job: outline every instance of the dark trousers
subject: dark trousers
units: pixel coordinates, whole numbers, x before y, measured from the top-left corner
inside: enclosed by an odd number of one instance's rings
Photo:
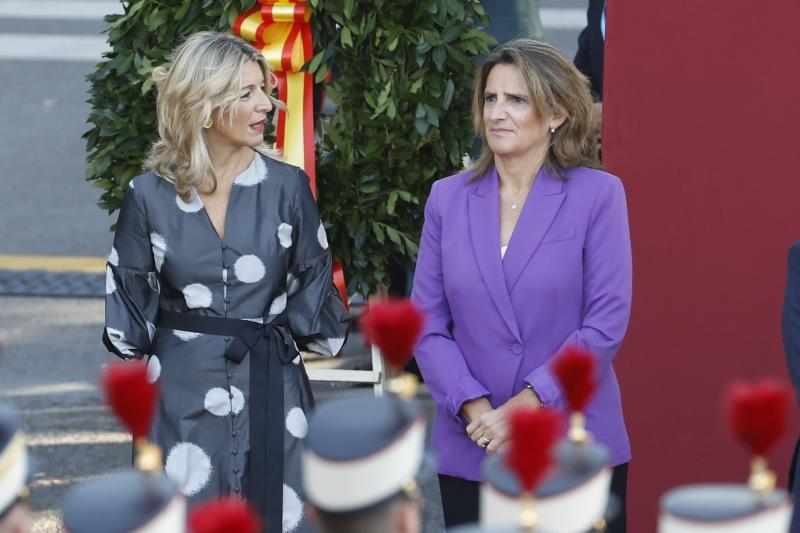
[[[471,481],[455,477],[439,474],[439,481],[445,525],[448,528],[463,524],[477,523],[479,519],[479,482]],[[624,463],[613,468],[610,491],[612,498],[610,505],[613,514],[608,521],[606,533],[626,533],[626,503],[628,463]]]
[[[800,439],[797,440],[791,460],[788,479],[788,490],[792,495],[795,505],[790,527],[790,533],[800,533],[800,480],[798,480],[798,474],[800,474],[797,469],[798,457],[800,453]]]

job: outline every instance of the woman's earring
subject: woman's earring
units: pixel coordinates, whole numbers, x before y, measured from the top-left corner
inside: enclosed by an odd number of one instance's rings
[[[204,129],[208,129],[212,127],[213,125],[213,121],[210,117],[203,125],[203,126]]]
[[[549,129],[550,133],[553,134],[556,132],[556,128],[552,126]]]

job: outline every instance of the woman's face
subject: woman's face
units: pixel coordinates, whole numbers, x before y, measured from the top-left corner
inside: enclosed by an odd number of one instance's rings
[[[213,125],[207,132],[207,137],[210,144],[218,146],[224,145],[232,147],[254,147],[262,143],[267,115],[272,109],[272,104],[268,97],[271,88],[267,84],[260,67],[256,62],[250,61],[242,67],[242,88],[237,101],[231,110],[225,112],[221,120],[214,119]]]
[[[549,124],[544,122],[531,102],[528,90],[521,72],[515,65],[499,64],[492,68],[487,78],[484,94],[483,116],[485,127],[485,139],[495,156],[523,156],[538,151],[546,151],[549,144]]]

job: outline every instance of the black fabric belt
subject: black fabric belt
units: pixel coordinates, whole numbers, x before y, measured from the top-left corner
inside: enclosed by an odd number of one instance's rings
[[[225,358],[235,363],[241,363],[246,354],[250,352],[249,407],[250,450],[247,471],[246,497],[256,510],[265,520],[268,531],[282,531],[283,475],[284,455],[283,440],[284,436],[283,425],[284,408],[283,367],[299,355],[283,315],[267,325],[239,319],[191,315],[161,309],[159,325],[166,328],[199,333],[234,337],[224,352]],[[311,399],[311,391],[306,377],[305,384]]]

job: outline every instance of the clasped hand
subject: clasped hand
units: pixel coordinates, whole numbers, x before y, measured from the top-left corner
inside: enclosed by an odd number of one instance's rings
[[[485,444],[489,440],[485,447],[487,453],[492,453],[503,450],[507,442],[509,431],[507,419],[509,414],[516,408],[524,407],[535,409],[541,407],[541,402],[535,393],[530,388],[526,388],[497,408],[493,408],[488,399],[484,397],[466,402],[462,405],[461,414],[468,423],[466,427],[466,432],[472,441],[478,445]]]

